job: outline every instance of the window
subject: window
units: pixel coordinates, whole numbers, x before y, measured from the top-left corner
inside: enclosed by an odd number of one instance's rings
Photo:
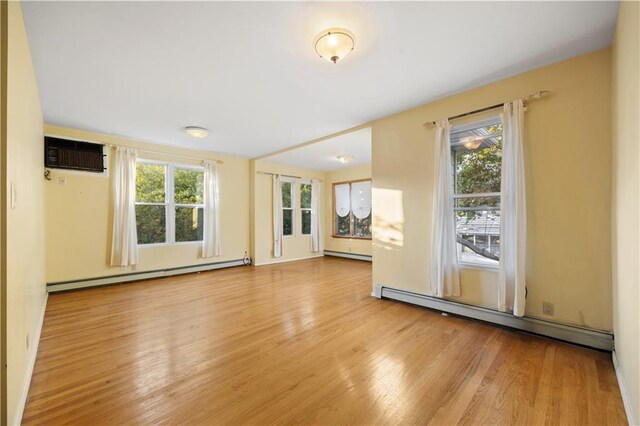
[[[486,265],[498,265],[500,251],[500,220],[502,141],[502,124],[499,118],[475,123],[470,125],[453,127],[451,131],[451,145],[454,176],[454,209],[456,217],[458,259],[462,262]]]
[[[311,213],[312,195],[311,184],[302,183],[300,186],[300,201],[301,223],[301,235],[311,235]]]
[[[204,215],[203,196],[203,183],[204,173],[201,168],[141,161],[137,164],[136,187],[136,222],[139,245],[153,244],[170,244],[184,242],[203,241],[203,219]]]
[[[294,235],[293,210],[294,212],[294,185],[292,181],[281,181],[282,203],[282,218],[283,224],[282,228],[283,232],[283,236],[290,236]]]
[[[359,238],[371,239],[371,222],[372,218],[371,205],[371,180],[365,180],[361,181],[357,181],[338,183],[333,184],[334,204],[334,222],[333,237]]]

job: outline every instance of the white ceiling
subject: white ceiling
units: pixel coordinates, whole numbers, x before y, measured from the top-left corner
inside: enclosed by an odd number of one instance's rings
[[[358,166],[371,164],[371,128],[365,128],[298,148],[279,154],[265,158],[265,161],[286,165],[310,169],[326,171],[345,169]],[[348,163],[342,163],[336,158],[343,155],[348,155],[352,157],[352,161]]]
[[[451,94],[610,45],[618,8],[617,2],[363,2],[357,3],[303,2],[28,2],[22,3],[45,119],[48,123],[247,157],[256,157],[352,127]],[[356,34],[356,50],[337,66],[317,57],[312,46],[313,37],[322,30],[333,26],[346,27]],[[190,139],[181,129],[188,124],[210,128],[211,134],[205,140]]]

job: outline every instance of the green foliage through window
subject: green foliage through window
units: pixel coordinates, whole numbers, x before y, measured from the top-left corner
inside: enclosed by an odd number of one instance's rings
[[[452,159],[454,174],[454,205],[458,238],[462,252],[495,260],[499,253],[501,172],[502,162],[502,123],[497,120],[492,123],[461,131],[453,130],[451,134]]]
[[[201,170],[170,165],[139,162],[137,166],[136,181],[136,221],[138,240],[138,244],[157,244],[177,242],[201,241],[203,237],[203,180],[204,174]]]

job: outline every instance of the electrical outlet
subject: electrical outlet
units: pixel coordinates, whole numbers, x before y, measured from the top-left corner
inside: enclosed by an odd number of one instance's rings
[[[543,302],[543,313],[546,315],[554,316],[554,304],[549,302]]]
[[[28,332],[26,335],[26,348],[27,352],[29,350],[30,342],[30,337]]]

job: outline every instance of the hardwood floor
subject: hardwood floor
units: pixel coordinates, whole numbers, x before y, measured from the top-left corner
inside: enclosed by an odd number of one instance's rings
[[[371,298],[371,263],[343,259],[324,258],[262,267],[242,267],[122,285],[50,295],[39,350],[23,424],[109,424],[315,424],[355,423],[484,424],[624,424],[626,419],[609,354],[515,332],[392,301]]]

